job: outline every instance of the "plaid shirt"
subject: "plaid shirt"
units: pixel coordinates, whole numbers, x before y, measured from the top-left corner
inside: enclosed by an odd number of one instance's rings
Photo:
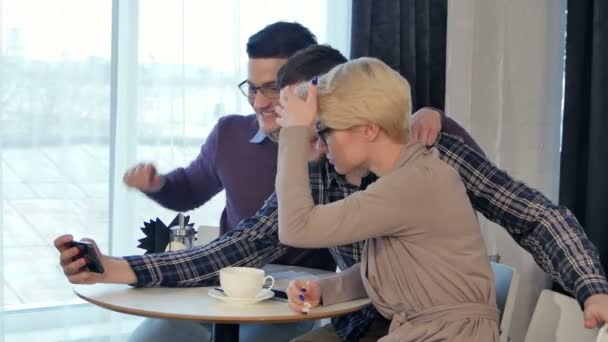
[[[437,144],[441,159],[458,170],[474,208],[489,219],[504,227],[519,245],[532,254],[540,267],[567,290],[575,294],[580,305],[591,295],[602,293],[608,295],[608,283],[600,263],[598,251],[588,239],[579,223],[569,210],[555,205],[539,192],[512,178],[454,136],[442,134]],[[255,216],[241,222],[238,229],[223,235],[208,245],[182,251],[126,257],[137,278],[136,286],[150,287],[157,286],[177,286],[184,287],[217,285],[219,269],[229,266],[241,266],[262,267],[286,253],[289,248],[279,243],[278,236],[278,206],[274,193]],[[327,162],[309,164],[311,192],[316,204],[324,204],[340,200],[354,192],[360,190],[375,180],[373,174],[367,177],[360,188],[347,183]],[[357,340],[366,332],[373,320],[382,318],[372,305],[364,310],[334,319],[333,324],[343,340],[352,341]],[[341,269],[345,269],[360,261],[363,242],[330,248],[330,252]]]

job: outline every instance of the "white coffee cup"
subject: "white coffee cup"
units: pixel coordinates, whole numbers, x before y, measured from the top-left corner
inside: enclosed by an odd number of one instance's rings
[[[263,295],[272,289],[275,281],[272,276],[265,276],[264,270],[255,268],[245,267],[228,267],[220,270],[220,284],[225,294],[230,297],[239,298],[253,298],[260,295]],[[264,286],[267,280],[271,281],[270,286]],[[261,292],[263,290],[266,292]]]

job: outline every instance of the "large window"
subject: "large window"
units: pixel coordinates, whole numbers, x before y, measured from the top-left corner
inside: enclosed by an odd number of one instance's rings
[[[2,159],[1,187],[0,197],[2,205],[2,264],[4,272],[2,308],[9,309],[54,305],[62,301],[63,282],[57,269],[57,254],[52,247],[53,238],[62,232],[71,231],[80,236],[96,236],[106,246],[108,232],[109,128],[111,29],[111,1],[53,1],[3,0],[1,14],[2,58],[0,64],[0,132]],[[79,13],[72,17],[66,13]]]
[[[63,312],[77,302],[57,263],[58,256],[51,243],[55,237],[68,231],[78,238],[93,237],[104,251],[110,250],[116,255],[142,252],[135,248],[143,221],[157,217],[169,221],[176,213],[163,209],[136,192],[126,190],[122,184],[122,172],[139,161],[152,161],[163,172],[185,165],[196,156],[208,133],[220,116],[234,113],[247,114],[253,112],[235,85],[246,77],[245,43],[250,34],[277,20],[298,21],[311,29],[322,43],[330,43],[348,56],[350,0],[287,1],[283,0],[250,1],[148,0],[135,1],[109,0],[0,0],[0,231],[0,308],[6,316],[39,314],[60,307]],[[196,224],[217,226],[224,199],[221,194],[203,207],[189,213]],[[0,331],[0,341],[5,334],[18,333],[17,327],[5,325]]]

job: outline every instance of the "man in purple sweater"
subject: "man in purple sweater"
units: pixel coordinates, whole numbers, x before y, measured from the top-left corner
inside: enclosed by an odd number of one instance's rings
[[[226,205],[220,220],[220,235],[235,228],[241,220],[254,215],[273,191],[277,160],[277,145],[272,137],[272,133],[278,130],[274,108],[278,104],[279,90],[276,80],[278,70],[294,52],[317,43],[315,36],[306,28],[296,23],[277,22],[266,27],[250,37],[247,43],[248,65],[248,78],[239,84],[240,91],[246,96],[256,114],[248,115],[228,115],[221,118],[211,132],[202,147],[199,155],[186,167],[180,167],[164,175],[158,174],[153,164],[140,164],[127,171],[124,176],[124,181],[127,186],[138,189],[164,207],[177,211],[187,211],[200,207],[221,191],[226,190]]]

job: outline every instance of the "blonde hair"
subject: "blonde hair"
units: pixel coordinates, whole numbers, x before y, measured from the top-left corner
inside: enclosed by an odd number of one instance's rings
[[[332,129],[343,130],[366,124],[376,124],[393,140],[400,143],[407,143],[409,136],[409,120],[412,108],[409,82],[398,73],[381,61],[375,58],[363,57],[345,63],[335,67],[318,80],[319,119],[322,124]],[[301,96],[305,96],[308,84],[301,84],[296,91]]]

